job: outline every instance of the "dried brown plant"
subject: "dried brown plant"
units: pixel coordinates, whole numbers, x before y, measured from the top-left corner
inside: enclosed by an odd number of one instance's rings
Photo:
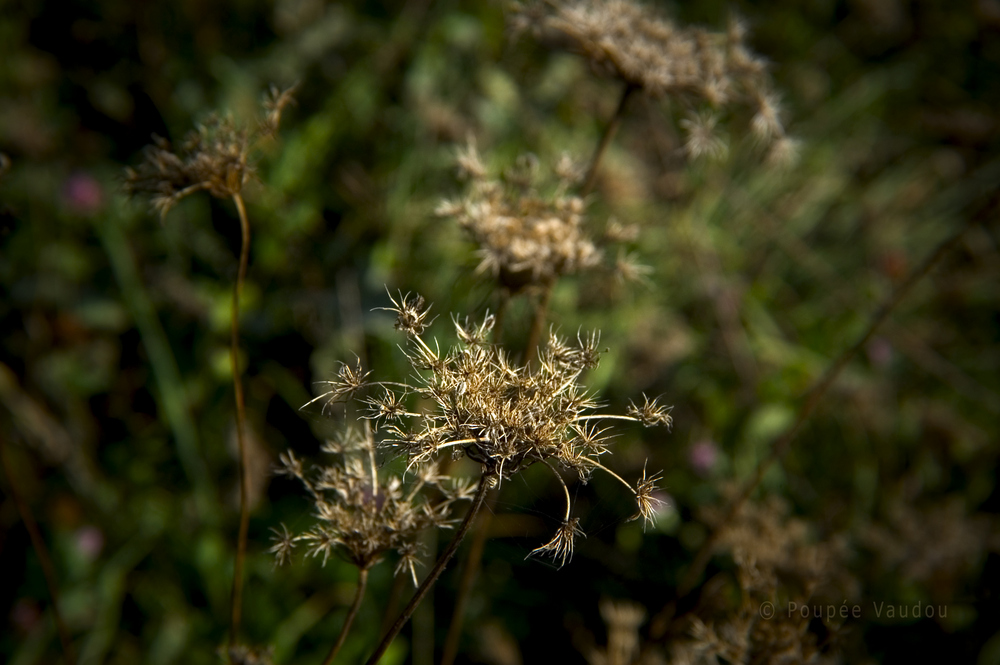
[[[163,217],[184,197],[199,191],[206,191],[216,198],[227,199],[240,195],[243,187],[253,174],[255,168],[250,158],[252,150],[260,140],[274,135],[279,125],[282,112],[293,100],[291,88],[283,91],[273,87],[263,102],[263,115],[254,125],[248,126],[238,123],[230,116],[212,115],[185,137],[178,150],[173,150],[166,139],[154,136],[154,144],[146,148],[143,161],[135,168],[126,169],[125,186],[127,193],[149,195],[154,209]]]
[[[464,147],[458,150],[456,159],[461,177],[469,182],[463,197],[442,201],[436,209],[436,215],[456,220],[478,246],[480,261],[478,271],[492,275],[501,286],[513,294],[528,288],[549,285],[560,276],[576,274],[601,267],[606,255],[599,245],[635,242],[639,228],[611,220],[603,235],[595,239],[587,231],[586,201],[572,190],[581,180],[580,170],[566,154],[552,168],[552,177],[546,177],[534,155],[521,155],[514,168],[499,176],[491,173],[471,138]],[[651,269],[636,262],[636,255],[620,250],[613,264],[608,266],[621,281],[642,281]]]
[[[531,30],[541,39],[580,54],[598,71],[619,79],[626,84],[623,101],[632,90],[641,90],[654,97],[668,97],[688,110],[689,118],[681,123],[688,135],[686,150],[693,158],[703,155],[720,156],[726,148],[716,128],[719,112],[726,107],[747,107],[754,113],[749,126],[755,137],[771,147],[771,159],[790,159],[794,153],[794,142],[786,136],[781,119],[780,103],[772,89],[765,61],[746,47],[746,26],[738,19],[731,19],[726,31],[713,31],[698,27],[680,27],[649,5],[633,0],[549,0],[536,3],[515,5],[511,22],[515,32]]]
[[[333,464],[307,470],[291,451],[282,454],[278,473],[296,478],[302,483],[313,502],[318,523],[304,533],[293,535],[282,525],[282,531],[276,531],[272,550],[278,564],[287,563],[296,544],[303,543],[308,556],[322,557],[324,565],[333,553],[339,553],[359,569],[366,570],[378,563],[387,552],[394,550],[400,556],[395,574],[409,574],[415,586],[419,551],[418,536],[426,528],[449,528],[453,523],[451,513],[455,502],[471,499],[474,488],[470,482],[441,475],[434,464],[422,465],[408,483],[399,475],[383,470],[381,479],[376,462],[376,444],[367,421],[363,430],[350,429],[337,440],[327,441],[322,450],[337,457]]]
[[[453,319],[459,344],[443,352],[436,341],[424,341],[429,311],[422,298],[400,295],[388,309],[397,315],[396,326],[409,336],[408,361],[416,371],[412,383],[371,381],[361,367],[344,365],[337,378],[326,383],[329,389],[313,401],[327,402],[352,399],[362,402],[376,434],[381,437],[378,445],[404,455],[417,474],[441,455],[466,456],[482,465],[485,477],[503,480],[538,462],[551,467],[566,496],[566,508],[562,523],[552,540],[534,552],[550,553],[563,564],[571,557],[575,537],[582,533],[572,515],[571,499],[558,469],[574,471],[585,481],[598,468],[621,482],[633,493],[638,507],[634,517],[652,521],[658,500],[654,495],[657,476],[644,476],[634,487],[600,462],[598,458],[609,452],[610,434],[601,424],[613,419],[670,426],[669,409],[648,398],[640,405],[633,404],[624,415],[593,413],[599,404],[578,382],[584,371],[597,366],[599,359],[597,334],[579,335],[574,344],[552,332],[535,368],[513,363],[503,349],[487,342],[495,319],[488,314],[479,324]],[[430,405],[416,412],[409,404],[419,399]]]

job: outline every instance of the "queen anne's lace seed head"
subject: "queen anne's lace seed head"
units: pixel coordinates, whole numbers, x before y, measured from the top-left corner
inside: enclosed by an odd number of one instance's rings
[[[459,343],[446,350],[423,338],[423,327],[408,323],[397,326],[411,339],[406,354],[415,372],[410,383],[369,381],[349,391],[335,388],[316,399],[353,399],[364,403],[379,447],[392,449],[407,458],[407,465],[427,486],[436,483],[452,502],[469,497],[471,487],[459,484],[446,489],[431,466],[440,455],[466,456],[482,465],[486,478],[506,479],[533,464],[544,462],[559,476],[559,469],[574,472],[585,479],[598,468],[624,483],[636,498],[639,516],[650,522],[654,517],[656,476],[644,476],[635,488],[605,467],[598,458],[608,451],[611,428],[603,424],[612,419],[637,421],[647,425],[670,425],[668,409],[645,397],[643,406],[631,406],[627,415],[596,414],[597,402],[579,382],[584,371],[599,365],[599,335],[578,333],[573,341],[550,331],[548,342],[539,352],[538,362],[529,366],[513,363],[502,348],[485,342],[494,320],[488,313],[480,325],[453,318]],[[568,490],[564,521],[553,540],[535,551],[552,554],[563,563],[571,556],[574,537],[582,533],[572,515]],[[396,312],[399,320],[419,320],[427,312],[420,297],[399,297],[388,310]],[[350,466],[336,467],[337,482],[348,488],[361,484],[364,475]],[[303,537],[310,542],[314,555],[329,555],[321,532]],[[360,547],[338,532],[344,547]],[[289,457],[292,475],[305,475]],[[364,399],[356,394],[370,388],[372,395]],[[349,491],[341,501],[358,502]],[[313,481],[304,480],[312,492],[319,486]],[[336,521],[340,513],[334,510],[326,521]],[[422,408],[405,406],[420,400]]]
[[[296,543],[304,543],[307,556],[322,558],[324,564],[334,555],[339,553],[364,571],[379,561],[386,552],[394,549],[401,558],[396,573],[405,572],[414,577],[418,551],[416,541],[419,533],[426,528],[446,528],[452,524],[451,511],[454,503],[471,498],[468,483],[441,475],[433,464],[423,466],[412,482],[406,483],[397,475],[384,474],[381,479],[375,465],[376,445],[371,429],[366,427],[364,431],[350,430],[337,441],[324,446],[324,451],[336,454],[338,458],[332,465],[315,468],[307,472],[291,451],[281,455],[280,473],[298,478],[312,498],[318,523],[303,533],[293,537],[283,525],[281,531],[275,530],[274,544],[270,550],[279,565],[289,560]]]
[[[517,5],[511,22],[515,31],[532,30],[543,40],[576,52],[588,59],[595,69],[623,81],[630,89],[641,90],[654,97],[668,97],[691,111],[682,126],[687,134],[685,148],[690,157],[722,157],[725,153],[725,144],[715,131],[717,114],[726,107],[748,107],[752,115],[751,132],[767,146],[785,138],[778,101],[772,90],[765,61],[750,51],[746,44],[747,29],[739,19],[733,18],[724,32],[678,26],[647,4],[632,0],[557,0],[535,3],[525,2]]]

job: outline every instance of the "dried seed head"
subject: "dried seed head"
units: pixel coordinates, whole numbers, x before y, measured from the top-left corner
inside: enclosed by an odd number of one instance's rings
[[[731,19],[725,31],[713,31],[695,27],[681,27],[659,13],[652,5],[632,0],[553,0],[555,1],[516,4],[512,22],[514,29],[530,27],[541,39],[559,47],[564,47],[587,58],[595,69],[620,79],[633,89],[639,89],[654,97],[669,97],[692,109],[707,107],[716,110],[729,106],[749,107],[755,114],[750,127],[757,137],[769,143],[785,136],[778,107],[764,61],[746,47],[747,29],[739,19]],[[693,158],[701,155],[718,156],[724,155],[724,146],[714,129],[715,121],[705,118],[700,121],[687,120],[688,139],[686,149]]]
[[[441,202],[436,211],[439,216],[454,218],[479,246],[479,271],[491,273],[505,287],[514,292],[533,286],[547,283],[561,275],[573,274],[596,267],[601,261],[602,254],[584,231],[584,201],[566,192],[576,172],[563,160],[556,171],[559,182],[554,189],[545,182],[537,157],[525,154],[500,178],[490,176],[480,160],[474,144],[470,143],[459,155],[460,174],[471,179],[464,198]]]
[[[403,331],[410,335],[419,337],[431,322],[426,320],[429,313],[430,307],[425,307],[425,299],[418,294],[412,297],[410,293],[403,295],[400,291],[398,302],[389,295],[394,307],[382,308],[375,308],[380,310],[396,312],[397,316],[395,324],[395,329]]]
[[[125,189],[130,194],[145,194],[150,196],[153,208],[163,216],[183,198],[198,191],[206,191],[216,198],[228,198],[238,195],[255,170],[250,158],[251,151],[260,139],[276,132],[281,110],[291,102],[291,90],[273,95],[265,104],[265,117],[253,130],[239,124],[230,116],[211,116],[186,137],[176,152],[164,138],[154,137],[154,143],[144,149],[144,159],[135,169],[127,168],[125,175]]]
[[[437,341],[424,341],[413,325],[399,326],[410,337],[405,353],[415,372],[409,383],[370,381],[364,385],[381,388],[377,397],[353,397],[367,406],[372,433],[364,439],[362,449],[373,449],[375,435],[381,448],[390,448],[407,457],[407,468],[416,472],[417,484],[436,485],[448,502],[471,497],[472,486],[460,483],[448,487],[428,465],[442,455],[466,456],[482,465],[487,478],[505,479],[541,461],[558,473],[558,467],[586,478],[597,468],[612,475],[636,495],[641,516],[650,516],[656,501],[652,496],[656,478],[643,478],[636,489],[605,466],[597,459],[607,452],[610,427],[602,427],[600,421],[609,419],[641,421],[647,425],[670,423],[667,409],[647,399],[642,407],[631,406],[628,415],[594,413],[598,402],[578,382],[585,370],[598,366],[600,334],[579,332],[573,342],[550,331],[548,344],[539,351],[539,362],[529,366],[514,364],[503,349],[483,341],[494,322],[489,314],[479,325],[453,317],[459,342],[450,349],[440,349]],[[336,475],[311,481],[317,494],[343,487],[356,487],[364,473],[345,463],[335,468]],[[554,540],[542,548],[565,560],[571,552],[572,536],[579,530],[575,521],[570,521],[571,503],[568,489],[565,525]],[[425,311],[420,297],[401,296],[391,309],[398,313],[413,309],[419,312],[407,318],[420,318]],[[447,514],[430,504],[418,514],[434,525]],[[336,503],[331,498],[317,509],[325,521],[336,521]],[[421,408],[407,408],[407,402],[421,400]],[[347,501],[351,491],[339,492],[340,501]],[[351,539],[341,535],[347,549],[351,548]]]
[[[579,518],[571,518],[563,523],[557,530],[553,538],[546,544],[530,552],[528,556],[539,554],[551,555],[553,559],[559,562],[559,568],[563,567],[572,558],[575,537],[579,536],[586,537],[579,525]]]
[[[271,528],[274,535],[273,539],[274,545],[267,551],[275,556],[275,565],[280,566],[290,561],[294,548],[294,539],[286,527],[282,522],[281,527],[281,531]]]
[[[646,426],[663,425],[669,429],[672,425],[672,419],[669,413],[672,407],[668,406],[659,405],[656,399],[651,400],[643,394],[644,402],[641,407],[632,403],[627,410],[627,414],[635,418],[641,422]]]

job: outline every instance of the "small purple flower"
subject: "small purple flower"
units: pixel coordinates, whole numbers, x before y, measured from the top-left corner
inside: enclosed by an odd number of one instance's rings
[[[10,620],[20,631],[26,634],[31,632],[41,621],[42,615],[38,605],[35,601],[27,598],[20,598],[15,603],[10,613]]]
[[[84,215],[92,215],[100,211],[104,204],[104,190],[100,183],[91,175],[81,172],[76,172],[67,178],[63,187],[63,197],[66,204],[73,213]]]
[[[79,528],[75,533],[74,538],[77,551],[88,561],[92,561],[99,555],[103,548],[104,544],[104,537],[102,532],[95,526],[90,525]]]
[[[881,369],[886,367],[891,361],[893,357],[893,348],[890,342],[883,337],[874,337],[866,346],[866,353],[871,364],[875,367]]]
[[[716,444],[710,440],[702,440],[692,445],[689,451],[689,463],[697,474],[704,476],[709,475],[714,469],[719,459],[719,450]]]

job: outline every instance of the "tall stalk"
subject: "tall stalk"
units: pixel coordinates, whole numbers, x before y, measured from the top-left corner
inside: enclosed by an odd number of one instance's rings
[[[368,574],[368,568],[360,568],[355,596],[347,615],[337,640],[324,660],[322,665],[330,665],[333,661],[344,643],[360,607],[366,590]]]
[[[440,576],[446,566],[454,555],[480,510],[490,487],[495,474],[488,472],[481,476],[478,488],[470,508],[450,543],[435,564],[389,631],[384,635],[379,645],[368,660],[366,665],[376,665],[384,654],[386,650],[410,618],[413,612],[423,599]]]
[[[587,196],[592,190],[596,182],[597,169],[604,154],[611,141],[614,137],[621,123],[628,101],[634,92],[640,88],[629,82],[623,90],[616,111],[605,127],[598,145],[591,160],[585,180],[581,190],[581,196]]]
[[[241,248],[237,278],[233,289],[230,356],[236,406],[236,420],[239,466],[240,519],[231,598],[231,621],[229,643],[231,648],[237,644],[241,621],[243,571],[246,553],[249,521],[248,492],[248,463],[246,451],[245,407],[239,358],[239,348],[240,334],[239,330],[240,296],[247,271],[250,243],[250,228],[244,203],[240,193],[235,193],[232,197],[238,212],[241,230]]]

